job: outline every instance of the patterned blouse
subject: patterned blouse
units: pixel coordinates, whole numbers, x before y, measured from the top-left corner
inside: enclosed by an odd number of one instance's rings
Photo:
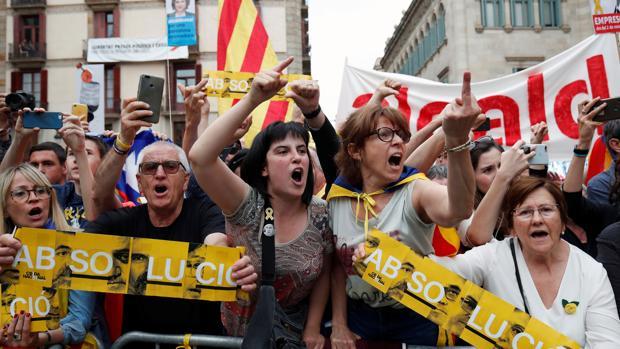
[[[276,279],[274,285],[277,300],[284,309],[294,307],[308,298],[321,272],[325,258],[329,258],[334,249],[332,232],[329,226],[328,212],[325,201],[314,196],[308,208],[308,221],[303,233],[296,238],[286,243],[276,243]],[[259,282],[261,275],[261,251],[260,237],[263,221],[264,199],[256,190],[252,189],[246,199],[234,213],[226,217],[226,231],[229,242],[236,246],[246,246],[246,252],[259,276]],[[222,304],[222,322],[229,335],[238,336],[243,336],[256,304],[258,292],[253,292],[248,301],[227,302]]]

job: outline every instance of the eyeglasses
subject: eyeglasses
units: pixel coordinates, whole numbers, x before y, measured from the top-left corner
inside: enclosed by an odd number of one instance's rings
[[[398,130],[392,129],[388,127],[381,127],[370,133],[368,136],[377,135],[380,140],[384,142],[391,142],[393,139],[396,133],[403,141],[405,143],[409,142],[410,136],[403,130]]]
[[[168,160],[161,162],[143,162],[139,167],[139,173],[146,175],[154,175],[157,171],[160,165],[162,166],[165,173],[168,174],[176,174],[181,166],[185,172],[186,169],[180,161]]]
[[[534,208],[530,207],[518,209],[513,210],[513,215],[519,219],[525,221],[531,220],[533,217],[536,210],[543,218],[550,218],[554,216],[558,210],[559,206],[558,204],[553,205],[551,204],[545,204],[547,205],[542,205]]]
[[[31,192],[34,193],[35,197],[41,199],[46,199],[50,197],[51,192],[51,188],[46,186],[36,186],[32,189],[26,189],[22,188],[16,189],[10,192],[11,197],[14,201],[22,203],[28,201]]]

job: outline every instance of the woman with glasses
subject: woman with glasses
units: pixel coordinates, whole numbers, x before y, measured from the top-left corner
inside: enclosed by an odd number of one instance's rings
[[[500,241],[495,240],[454,257],[433,257],[437,261],[536,318],[553,327],[586,348],[620,348],[620,326],[613,292],[605,269],[586,253],[562,239],[568,218],[567,206],[557,185],[545,179],[530,177],[519,177],[510,186],[502,206],[503,215],[511,237]],[[506,340],[503,336],[499,341]]]
[[[14,256],[22,244],[10,235],[15,227],[23,227],[49,229],[56,229],[66,231],[71,230],[58,203],[50,182],[40,171],[28,164],[23,164],[6,169],[0,176],[0,232],[2,248],[11,250],[10,255]],[[68,313],[60,321],[60,327],[44,332],[30,333],[29,328],[31,314],[25,313],[17,314],[0,336],[0,345],[7,347],[29,347],[33,348],[56,343],[68,344],[73,343],[79,343],[83,341],[90,326],[96,294],[80,291],[69,291],[68,299],[63,300],[68,303]],[[14,257],[4,256],[0,260],[2,264],[10,264]]]
[[[436,346],[438,330],[434,324],[401,305],[395,300],[370,286],[356,272],[352,266],[352,257],[355,248],[366,240],[366,234],[371,228],[375,228],[399,240],[421,254],[426,255],[433,252],[432,241],[434,224],[453,226],[470,215],[473,209],[474,179],[469,153],[471,142],[468,131],[481,111],[470,91],[470,75],[466,72],[461,97],[450,104],[443,112],[443,129],[446,139],[445,145],[450,164],[447,187],[428,180],[414,169],[402,166],[405,160],[405,147],[411,136],[408,123],[398,110],[370,104],[355,111],[341,127],[342,147],[336,158],[340,174],[328,196],[331,226],[334,232],[339,262],[335,263],[332,274],[332,346],[338,348],[355,348],[355,338],[360,337],[365,340],[387,340],[411,344]]]
[[[249,93],[222,117],[218,119],[203,132],[190,151],[189,157],[198,182],[204,190],[222,210],[226,218],[226,236],[231,244],[246,247],[246,252],[260,276],[262,267],[262,252],[261,235],[275,235],[275,271],[276,307],[286,314],[287,323],[277,323],[286,330],[278,332],[272,338],[279,346],[285,343],[287,348],[307,347],[312,348],[322,348],[324,340],[319,332],[321,319],[328,296],[331,254],[333,250],[333,237],[328,225],[327,209],[324,201],[313,196],[313,174],[308,151],[308,132],[302,125],[292,122],[286,123],[280,122],[272,123],[255,137],[241,168],[241,178],[234,174],[218,156],[222,149],[247,132],[251,120],[248,116],[258,105],[274,96],[287,82],[280,78],[283,70],[293,61],[291,57],[278,64],[274,70],[258,73],[254,79]],[[222,307],[222,321],[229,335],[244,336],[259,295],[254,291],[248,300],[224,303]],[[263,218],[273,217],[274,223],[265,222]],[[264,319],[270,323],[274,319]]]

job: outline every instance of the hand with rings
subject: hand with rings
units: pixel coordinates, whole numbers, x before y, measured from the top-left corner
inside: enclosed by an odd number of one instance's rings
[[[30,332],[31,324],[31,314],[22,311],[18,314],[15,314],[10,324],[5,325],[2,330],[2,335],[0,338],[0,343],[5,346],[14,347],[37,347],[39,341],[38,334]]]

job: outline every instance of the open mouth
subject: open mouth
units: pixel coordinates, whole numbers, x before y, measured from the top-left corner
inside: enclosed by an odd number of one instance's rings
[[[400,166],[402,158],[402,155],[400,154],[394,154],[388,158],[388,163],[392,166]]]
[[[547,237],[549,235],[548,232],[544,231],[535,231],[531,233],[530,236],[535,239],[539,239]]]
[[[167,190],[167,186],[163,185],[156,185],[155,188],[155,192],[158,194],[162,194],[166,192]]]
[[[301,168],[295,168],[291,174],[291,178],[292,178],[294,182],[299,183],[302,181],[303,175],[303,169]]]
[[[36,208],[32,208],[28,213],[29,216],[36,216],[41,214],[42,213],[42,209],[38,207],[34,207]]]

